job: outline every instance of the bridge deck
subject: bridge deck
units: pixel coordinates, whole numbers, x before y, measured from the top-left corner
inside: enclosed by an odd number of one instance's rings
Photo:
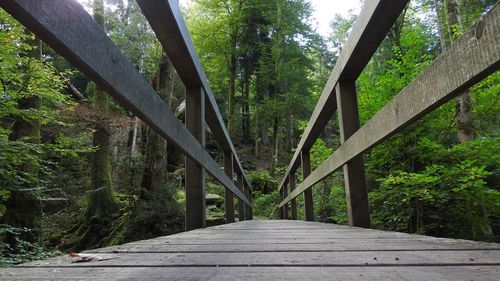
[[[174,235],[89,251],[110,260],[81,263],[72,263],[70,258],[66,256],[22,265],[14,268],[0,269],[1,280],[191,280],[416,280],[500,280],[500,245],[373,230],[328,224],[297,221],[246,221],[191,231]]]

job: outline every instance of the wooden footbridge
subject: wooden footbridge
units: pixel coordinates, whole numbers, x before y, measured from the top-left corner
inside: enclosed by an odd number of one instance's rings
[[[496,6],[471,29],[456,41],[409,85],[364,125],[360,127],[356,97],[355,81],[407,4],[408,0],[367,0],[323,92],[280,186],[281,199],[278,204],[282,221],[252,221],[252,189],[236,153],[184,23],[176,0],[137,0],[141,8],[186,87],[186,123],[182,123],[127,60],[88,13],[75,0],[0,0],[1,6],[116,99],[120,104],[135,114],[186,155],[186,232],[180,234],[89,251],[97,260],[85,263],[72,263],[69,257],[60,257],[0,270],[0,280],[500,280],[500,245],[414,235],[369,229],[370,220],[362,154],[500,68],[500,6]],[[312,186],[340,168],[344,170],[350,227],[314,222]],[[338,109],[342,145],[315,170],[311,172],[309,151],[323,129]],[[226,225],[205,228],[205,172],[226,188]],[[223,165],[216,162],[204,149],[206,123],[225,154]],[[306,222],[297,221],[296,197],[303,194]],[[295,172],[301,167],[304,178],[303,182],[296,184]],[[239,222],[235,222],[234,195],[239,202]]]

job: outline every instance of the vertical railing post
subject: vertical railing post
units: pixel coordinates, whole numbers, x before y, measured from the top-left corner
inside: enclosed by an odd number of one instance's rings
[[[225,215],[226,223],[230,223],[235,222],[234,203],[234,194],[227,188],[225,188]],[[233,169],[233,156],[232,152],[228,151],[224,151],[224,169],[227,176],[228,176],[232,181],[234,176]]]
[[[186,231],[205,227],[205,170],[198,164],[186,157],[185,164],[185,182],[186,206],[185,227]],[[186,109],[185,111],[186,127],[203,146],[205,145],[205,104],[204,100],[205,96],[203,89],[200,87],[192,87],[186,89]]]
[[[283,215],[284,219],[289,219],[288,212],[288,203],[287,203],[283,205]],[[283,198],[286,198],[288,194],[288,183],[285,183],[283,186]]]
[[[347,201],[349,224],[352,226],[367,227],[371,227],[370,219],[368,199],[364,166],[363,155],[359,155],[348,162],[343,166],[345,186]],[[337,84],[336,89],[336,95],[338,110],[341,143],[343,143],[357,131],[360,126],[355,81],[342,81]]]
[[[249,200],[252,204],[251,208],[250,206],[249,215],[249,219],[252,220],[253,220],[253,199],[252,190],[249,190],[249,196],[248,198]]]
[[[283,206],[278,208],[279,216],[280,219],[284,219],[284,208]],[[280,204],[283,200],[284,199],[283,194],[283,187],[280,191],[279,189],[279,202]]]
[[[291,200],[291,219],[293,220],[297,220],[297,205],[296,198],[295,198]],[[289,176],[290,192],[292,192],[296,187],[296,177],[294,172],[290,172]]]
[[[308,188],[310,189],[305,190],[303,194],[304,196],[304,204],[305,220],[308,221],[314,221],[314,206],[312,188]],[[310,156],[310,151],[308,150],[302,150],[301,153],[301,157],[302,169],[303,179],[307,178],[311,173]]]
[[[252,214],[252,210],[250,206],[246,204],[245,205],[245,219],[247,220],[251,220]],[[245,195],[250,202],[251,197],[251,193],[250,188],[246,183],[244,183],[245,189]]]
[[[244,221],[245,219],[245,204],[243,200],[239,198],[238,199],[238,209],[239,221]],[[238,173],[237,177],[238,179],[238,188],[243,192],[241,193],[245,194],[245,188],[244,181],[243,177],[241,173]]]

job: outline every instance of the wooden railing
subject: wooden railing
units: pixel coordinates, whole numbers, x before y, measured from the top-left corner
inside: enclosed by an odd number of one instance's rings
[[[289,202],[291,206],[291,219],[297,219],[296,197],[304,193],[305,220],[314,221],[312,186],[343,166],[349,223],[352,226],[370,227],[370,217],[363,159],[363,153],[400,131],[423,116],[499,69],[500,63],[500,8],[498,4],[470,30],[457,40],[411,83],[396,96],[360,129],[355,82],[408,2],[407,0],[367,0],[335,66],[306,128],[284,177],[279,186],[280,196],[280,218],[288,218]],[[333,153],[314,171],[310,171],[310,149],[338,108],[341,146]],[[296,186],[295,173],[302,163],[303,182]]]
[[[226,222],[235,222],[233,194],[239,199],[239,220],[252,219],[251,187],[228,133],[218,107],[188,33],[176,0],[141,0],[137,1],[167,54],[177,71],[186,88],[186,126],[180,121],[144,78],[135,69],[118,48],[80,4],[73,0],[0,0],[0,6],[61,55],[114,98],[124,107],[132,112],[174,146],[186,155],[185,179],[186,201],[186,230],[196,229],[205,226],[205,170],[226,188]],[[205,149],[205,123],[209,126],[224,153],[224,171]],[[237,184],[233,181],[234,172],[237,176]]]

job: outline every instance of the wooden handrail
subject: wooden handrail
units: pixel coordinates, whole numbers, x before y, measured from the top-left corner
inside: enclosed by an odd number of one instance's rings
[[[210,128],[215,138],[220,145],[223,151],[230,152],[234,155],[235,159],[234,163],[237,169],[237,173],[241,173],[247,185],[251,188],[251,184],[246,175],[230,137],[204,71],[194,47],[190,36],[178,5],[177,0],[136,0],[140,7],[174,66],[183,82],[188,85],[194,85],[202,87],[206,94],[206,121]]]
[[[329,78],[299,143],[290,163],[280,184],[279,189],[288,183],[289,174],[295,172],[300,165],[300,155],[301,151],[308,151],[314,144],[326,125],[337,109],[334,90],[339,81],[344,80],[355,80],[359,75],[367,64],[389,31],[400,14],[406,6],[409,0],[373,0],[366,1],[356,22],[353,27],[348,39],[338,60]]]
[[[386,105],[372,118],[349,138],[315,170],[294,190],[279,203],[279,207],[283,207],[293,199],[356,157],[360,156],[366,151],[400,131],[420,118],[496,71],[500,68],[500,5],[497,4],[489,13],[482,17],[479,23],[458,39],[429,66],[391,101]]]
[[[0,6],[70,62],[114,98],[123,106],[132,112],[163,137],[171,144],[182,151],[188,158],[203,168],[244,203],[251,207],[251,201],[224,172],[219,165],[209,154],[204,147],[203,141],[199,141],[177,118],[166,103],[159,97],[149,84],[135,69],[118,48],[81,5],[74,1],[59,0],[47,1],[13,0],[0,0]],[[180,49],[183,55],[189,54],[191,58],[183,63],[176,61],[176,65],[187,88],[195,90],[190,92],[196,93],[196,85],[207,98],[207,115],[216,117],[208,118],[212,131],[218,132],[222,147],[230,150],[237,160],[236,153],[227,133],[219,111],[202,70],[182,20],[175,7],[169,4],[177,13],[177,18],[174,24],[180,25],[176,28],[181,30],[183,41],[168,41],[171,45],[188,43],[184,49]],[[190,69],[190,62],[195,63],[196,69]],[[244,171],[239,163],[240,174],[245,175]],[[189,80],[190,75],[194,76],[194,80]],[[197,79],[194,73],[200,74]],[[172,53],[168,54],[173,57]]]

